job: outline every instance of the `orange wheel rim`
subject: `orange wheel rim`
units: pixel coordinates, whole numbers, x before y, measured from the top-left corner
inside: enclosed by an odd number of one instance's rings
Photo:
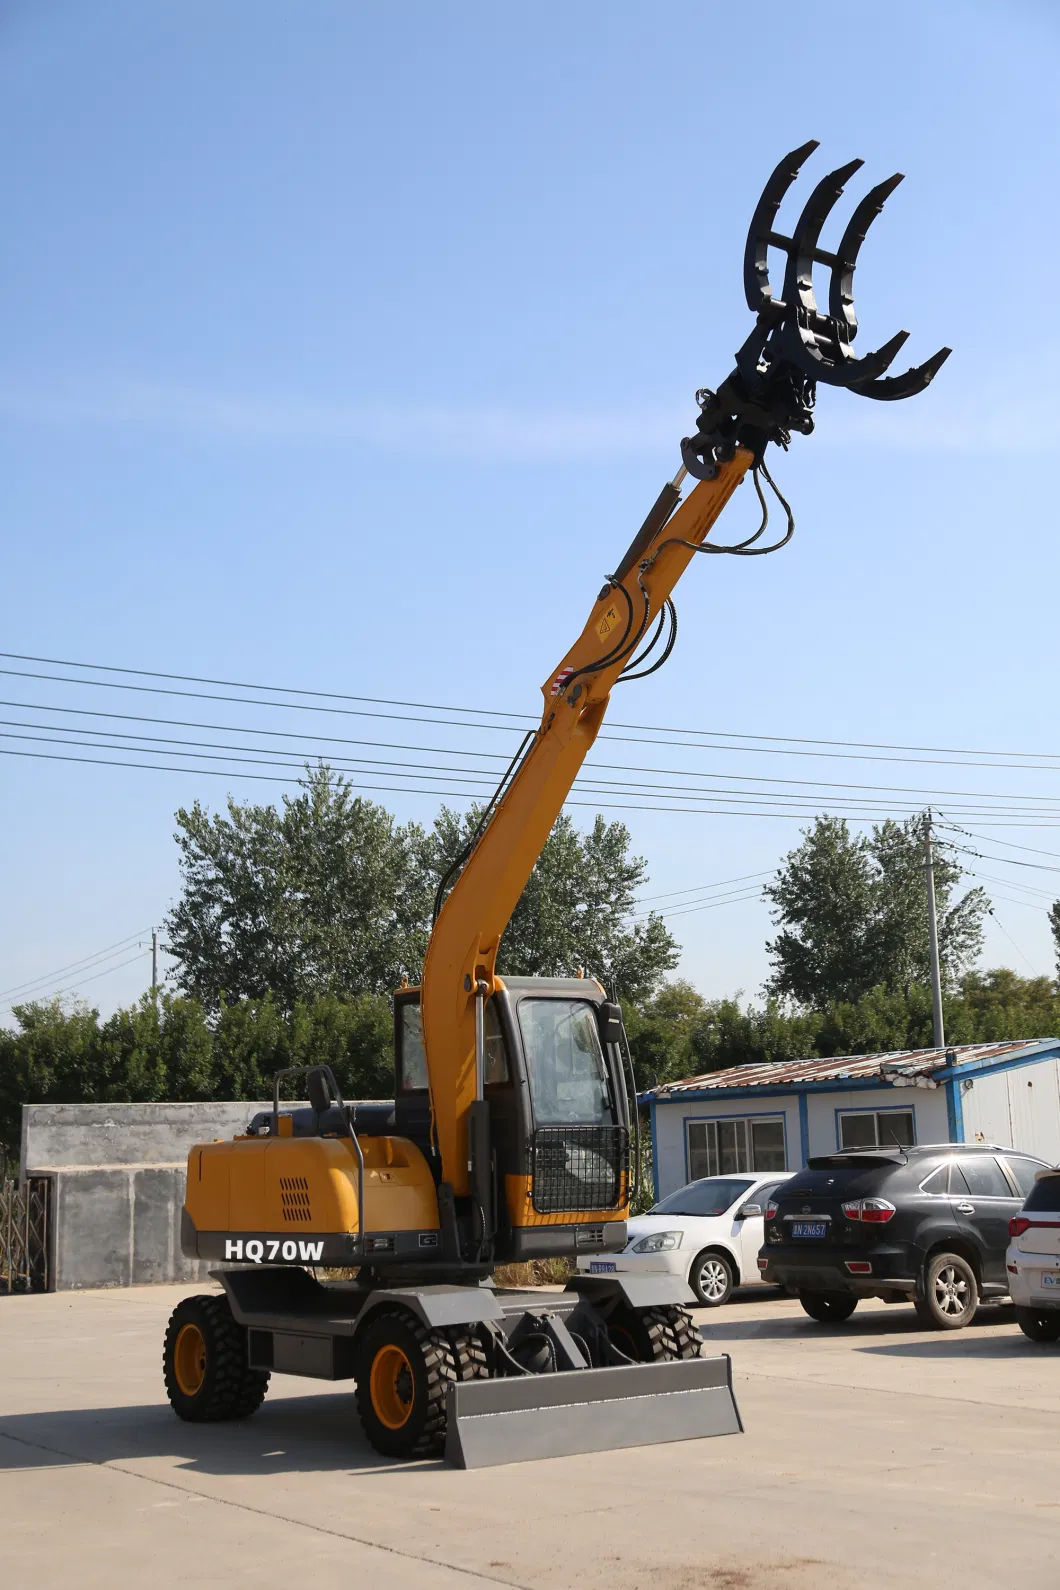
[[[173,1366],[176,1379],[181,1392],[186,1396],[193,1397],[201,1390],[206,1374],[206,1346],[201,1330],[196,1324],[184,1324],[178,1334],[174,1349]]]
[[[415,1398],[415,1387],[411,1364],[403,1350],[389,1343],[378,1350],[373,1360],[370,1373],[370,1393],[373,1409],[383,1425],[390,1430],[400,1430],[407,1422],[411,1415]]]

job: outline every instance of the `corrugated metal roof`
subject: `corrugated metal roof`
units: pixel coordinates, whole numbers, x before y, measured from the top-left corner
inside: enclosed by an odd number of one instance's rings
[[[836,1080],[874,1078],[888,1072],[913,1078],[944,1069],[952,1060],[958,1065],[973,1061],[1000,1059],[1050,1040],[1021,1040],[998,1043],[951,1046],[944,1049],[911,1050],[850,1056],[745,1064],[663,1085],[651,1092],[657,1100],[685,1093],[737,1087],[756,1087],[771,1088]]]

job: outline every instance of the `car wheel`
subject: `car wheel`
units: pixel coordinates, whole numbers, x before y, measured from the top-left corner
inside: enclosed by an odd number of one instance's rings
[[[858,1300],[856,1296],[844,1293],[811,1292],[799,1291],[798,1298],[803,1310],[814,1320],[821,1323],[841,1323],[847,1320],[856,1309]]]
[[[966,1259],[951,1253],[940,1253],[933,1256],[926,1267],[923,1280],[923,1295],[915,1299],[914,1306],[919,1319],[932,1329],[959,1329],[965,1327],[973,1318],[979,1303],[978,1285],[974,1271]]]
[[[1015,1310],[1017,1322],[1022,1332],[1033,1342],[1054,1342],[1060,1339],[1060,1316],[1052,1312],[1043,1312],[1018,1305]]]
[[[734,1285],[733,1267],[726,1255],[716,1251],[707,1251],[697,1256],[690,1267],[689,1282],[700,1303],[707,1307],[718,1307],[728,1301]]]

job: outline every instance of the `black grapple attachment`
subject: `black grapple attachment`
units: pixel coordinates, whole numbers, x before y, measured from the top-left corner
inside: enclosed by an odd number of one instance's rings
[[[736,368],[716,392],[704,389],[697,394],[701,410],[697,434],[682,441],[682,460],[689,474],[699,479],[713,479],[720,463],[732,458],[738,444],[751,450],[758,464],[769,441],[787,447],[792,432],[811,433],[817,382],[823,382],[883,401],[901,400],[924,390],[949,355],[948,347],[897,377],[884,376],[909,334],[902,330],[875,351],[858,357],[851,348],[858,329],[853,300],[853,279],[859,252],[870,225],[903,177],[898,173],[870,190],[855,209],[834,254],[817,246],[824,222],[862,161],[857,159],[827,174],[814,188],[790,237],[774,229],[779,206],[818,142],[813,139],[784,157],[769,178],[752,218],[743,259],[746,303],[757,316],[755,327],[736,356]],[[818,306],[812,283],[815,263],[831,268],[827,314]],[[769,277],[768,248],[782,250],[787,260],[780,297],[775,296]]]

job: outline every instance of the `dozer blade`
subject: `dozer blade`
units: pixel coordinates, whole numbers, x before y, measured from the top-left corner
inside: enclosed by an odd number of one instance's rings
[[[446,1460],[457,1467],[472,1468],[737,1433],[743,1429],[733,1393],[729,1355],[715,1357],[461,1382],[448,1388]]]

